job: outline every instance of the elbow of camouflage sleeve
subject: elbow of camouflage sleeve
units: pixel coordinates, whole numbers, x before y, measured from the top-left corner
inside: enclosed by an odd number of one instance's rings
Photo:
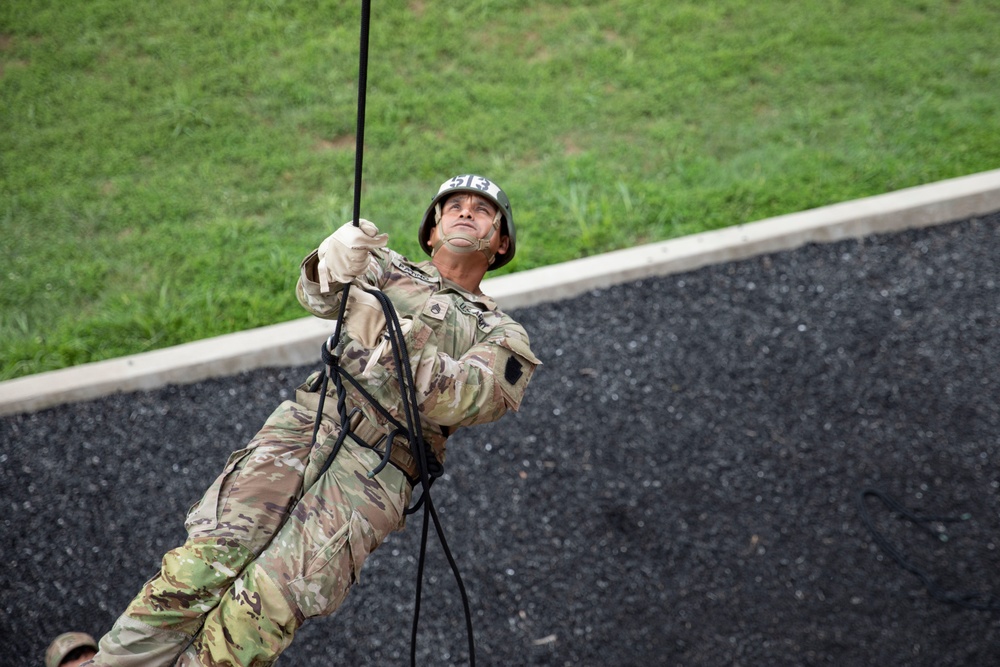
[[[499,389],[507,408],[515,411],[519,409],[528,385],[536,367],[540,362],[531,351],[526,341],[516,338],[505,338],[498,346],[498,352],[494,355],[490,368],[494,381]]]
[[[517,339],[507,339],[516,341],[511,344],[491,342],[477,345],[459,360],[442,355],[425,354],[416,366],[416,382],[421,391],[421,409],[426,419],[443,426],[468,426],[496,421],[511,409],[518,410],[528,383],[538,362],[526,346],[518,345]]]
[[[339,312],[339,304],[342,291],[342,285],[338,283],[333,286],[336,290],[325,294],[321,292],[321,288],[317,278],[318,274],[318,252],[313,250],[302,262],[300,266],[300,274],[296,288],[296,297],[300,304],[310,313],[320,318],[329,319],[335,318]]]

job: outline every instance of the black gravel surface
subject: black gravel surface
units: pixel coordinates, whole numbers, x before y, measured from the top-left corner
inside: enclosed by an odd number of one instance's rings
[[[926,573],[941,592],[974,591],[973,605],[997,605],[1000,530],[1000,214],[926,229],[806,248],[613,288],[517,312],[544,362],[521,413],[454,438],[447,476],[434,487],[434,498],[472,600],[479,665],[995,665],[1000,657],[1000,612],[963,608],[931,596],[919,577],[889,559],[863,521],[857,500],[864,489],[876,487],[921,514],[972,517],[957,523],[914,524],[870,496],[866,505],[878,531]],[[0,419],[3,570],[0,581],[0,664],[39,665],[49,639],[74,628],[100,635],[158,566],[160,554],[183,540],[182,518],[234,449],[243,444],[310,368],[266,369],[186,386],[122,395]],[[345,607],[333,617],[306,624],[282,665],[407,665],[420,525],[417,518],[373,555]],[[432,532],[418,651],[420,665],[468,664],[463,616],[457,588]]]

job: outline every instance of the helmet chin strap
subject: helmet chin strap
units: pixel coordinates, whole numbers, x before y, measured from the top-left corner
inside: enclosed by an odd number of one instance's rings
[[[455,232],[444,235],[434,244],[431,254],[432,259],[445,244],[453,253],[462,254],[476,252],[482,252],[487,259],[488,265],[492,265],[495,260],[495,255],[490,246],[491,239],[499,228],[503,215],[498,211],[489,229],[484,237],[480,238],[464,232]],[[440,203],[435,206],[435,225],[439,225],[442,217],[442,208]],[[469,245],[459,245],[452,242],[456,240],[464,240]]]

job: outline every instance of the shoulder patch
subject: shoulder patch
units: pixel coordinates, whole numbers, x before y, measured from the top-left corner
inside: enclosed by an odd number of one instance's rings
[[[516,356],[510,356],[507,361],[504,372],[504,378],[508,384],[515,385],[523,375],[523,366]]]
[[[491,363],[491,367],[507,406],[512,409],[518,410],[525,391],[537,365],[540,363],[531,351],[527,341],[517,336],[507,336],[502,339],[494,341],[498,346]]]

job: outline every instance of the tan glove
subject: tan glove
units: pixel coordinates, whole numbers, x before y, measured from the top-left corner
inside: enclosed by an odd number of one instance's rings
[[[381,305],[376,297],[362,289],[351,289],[349,293],[347,312],[345,313],[344,326],[347,332],[353,339],[369,349],[374,348],[380,340],[386,328],[386,320]]]
[[[382,313],[380,304],[376,301],[375,305],[379,310],[379,316],[382,328],[378,330],[378,345],[364,343],[366,347],[373,348],[368,361],[362,371],[361,375],[366,378],[371,376],[372,369],[377,365],[381,358],[389,349],[390,345],[388,337],[382,335],[386,326],[386,322]],[[412,327],[413,323],[411,318],[405,317],[400,319],[400,333],[405,337]],[[370,335],[379,323],[373,318],[366,323],[370,330],[364,332],[363,335]],[[345,325],[349,332],[353,329],[348,315]],[[364,294],[374,301],[376,300],[369,293]]]
[[[331,282],[349,283],[367,268],[369,259],[369,252],[376,248],[385,247],[388,239],[387,234],[379,234],[376,224],[361,218],[357,227],[350,222],[345,224],[321,243],[318,249],[318,276],[322,293],[327,293]]]
[[[389,340],[386,334],[387,324],[381,304],[373,295],[361,289],[355,289],[350,292],[344,326],[347,332],[353,339],[372,351],[361,375],[369,378],[373,368],[389,348]],[[412,327],[413,321],[408,317],[402,317],[400,321],[400,333],[405,337]]]

